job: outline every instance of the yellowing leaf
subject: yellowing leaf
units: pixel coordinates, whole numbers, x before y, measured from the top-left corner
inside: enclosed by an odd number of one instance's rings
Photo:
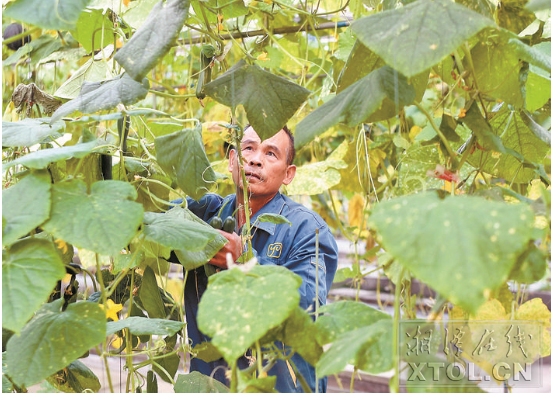
[[[357,227],[354,231],[357,235],[360,230],[361,225],[361,232],[362,236],[367,236],[367,218],[365,212],[364,213],[365,200],[362,195],[357,193],[349,200],[349,206],[348,213],[349,225],[352,227]]]
[[[551,327],[551,313],[545,304],[544,305],[541,298],[536,298],[526,302],[519,307],[515,314],[515,319],[520,320],[535,320],[543,322],[545,327]]]
[[[506,319],[507,314],[502,304],[496,299],[491,299],[485,303],[480,307],[475,315],[470,317],[470,320],[486,320],[495,321],[502,320]]]

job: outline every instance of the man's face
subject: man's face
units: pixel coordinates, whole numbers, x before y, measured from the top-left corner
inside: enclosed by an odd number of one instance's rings
[[[251,198],[260,197],[266,197],[270,198],[278,192],[282,184],[288,185],[294,177],[296,170],[296,166],[287,163],[291,142],[289,136],[282,130],[272,137],[261,142],[260,138],[251,126],[245,130],[241,145],[244,169],[249,187]],[[242,189],[241,175],[238,168],[238,160],[236,152],[230,150],[229,169],[232,173],[234,182]]]

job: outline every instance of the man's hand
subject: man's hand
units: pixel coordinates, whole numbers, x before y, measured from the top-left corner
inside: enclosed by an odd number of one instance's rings
[[[221,250],[219,250],[215,256],[209,261],[209,263],[218,267],[225,269],[227,268],[227,253],[231,253],[233,259],[235,262],[242,252],[242,247],[241,238],[235,232],[231,233],[228,233],[221,230],[218,230],[228,241]]]

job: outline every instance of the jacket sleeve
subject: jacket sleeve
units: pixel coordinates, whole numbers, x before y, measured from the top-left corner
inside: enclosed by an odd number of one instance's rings
[[[299,290],[301,296],[300,306],[304,309],[314,312],[316,292],[316,242],[315,229],[311,230],[309,224],[306,231],[300,231],[296,233],[296,237],[292,241],[292,246],[286,260],[281,264],[302,278],[302,283]],[[318,271],[318,288],[317,293],[320,305],[325,305],[328,292],[332,284],[337,266],[337,260],[338,250],[336,242],[326,224],[319,229],[319,251],[317,262],[319,264]]]

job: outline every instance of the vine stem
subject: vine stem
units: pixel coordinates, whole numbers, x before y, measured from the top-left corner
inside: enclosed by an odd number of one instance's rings
[[[390,390],[395,393],[398,392],[399,382],[399,367],[398,346],[398,335],[399,337],[398,325],[400,318],[400,299],[402,287],[403,269],[402,269],[399,275],[395,290],[394,308],[393,325],[393,354],[394,378],[390,382]]]
[[[249,236],[251,231],[250,215],[249,206],[249,199],[248,184],[244,168],[240,142],[243,135],[240,126],[239,128],[239,132],[234,132],[234,137],[236,152],[238,159],[238,163],[239,171],[241,176],[243,192],[243,200],[245,217],[246,221],[243,225],[245,226],[241,234],[244,235],[247,243],[248,251],[252,253],[252,245],[251,240]],[[232,120],[236,119],[234,111],[232,108]],[[236,196],[239,196],[239,188],[240,187],[236,186],[237,190],[235,191],[237,192]]]
[[[33,33],[38,31],[42,29],[40,27],[36,27],[30,30],[26,31],[25,31],[17,35],[11,37],[2,41],[3,45],[6,45],[16,41],[25,37],[32,34]]]
[[[452,163],[456,161],[455,157],[455,153],[451,147],[448,140],[447,139],[439,128],[435,123],[430,114],[416,101],[414,101],[414,105],[423,113],[428,120],[431,125],[438,135],[445,147],[452,160]]]
[[[101,269],[101,266],[99,261],[99,257],[97,253],[95,253],[96,267],[98,280],[100,285],[101,297],[104,308],[107,308],[106,302],[107,298],[105,286],[103,280]],[[97,348],[98,354],[101,354],[101,358],[103,359],[105,367],[107,377],[110,390],[111,393],[114,393],[114,390],[107,358],[107,352],[106,354],[107,344],[107,337],[105,337],[103,343],[103,351],[99,352]]]

